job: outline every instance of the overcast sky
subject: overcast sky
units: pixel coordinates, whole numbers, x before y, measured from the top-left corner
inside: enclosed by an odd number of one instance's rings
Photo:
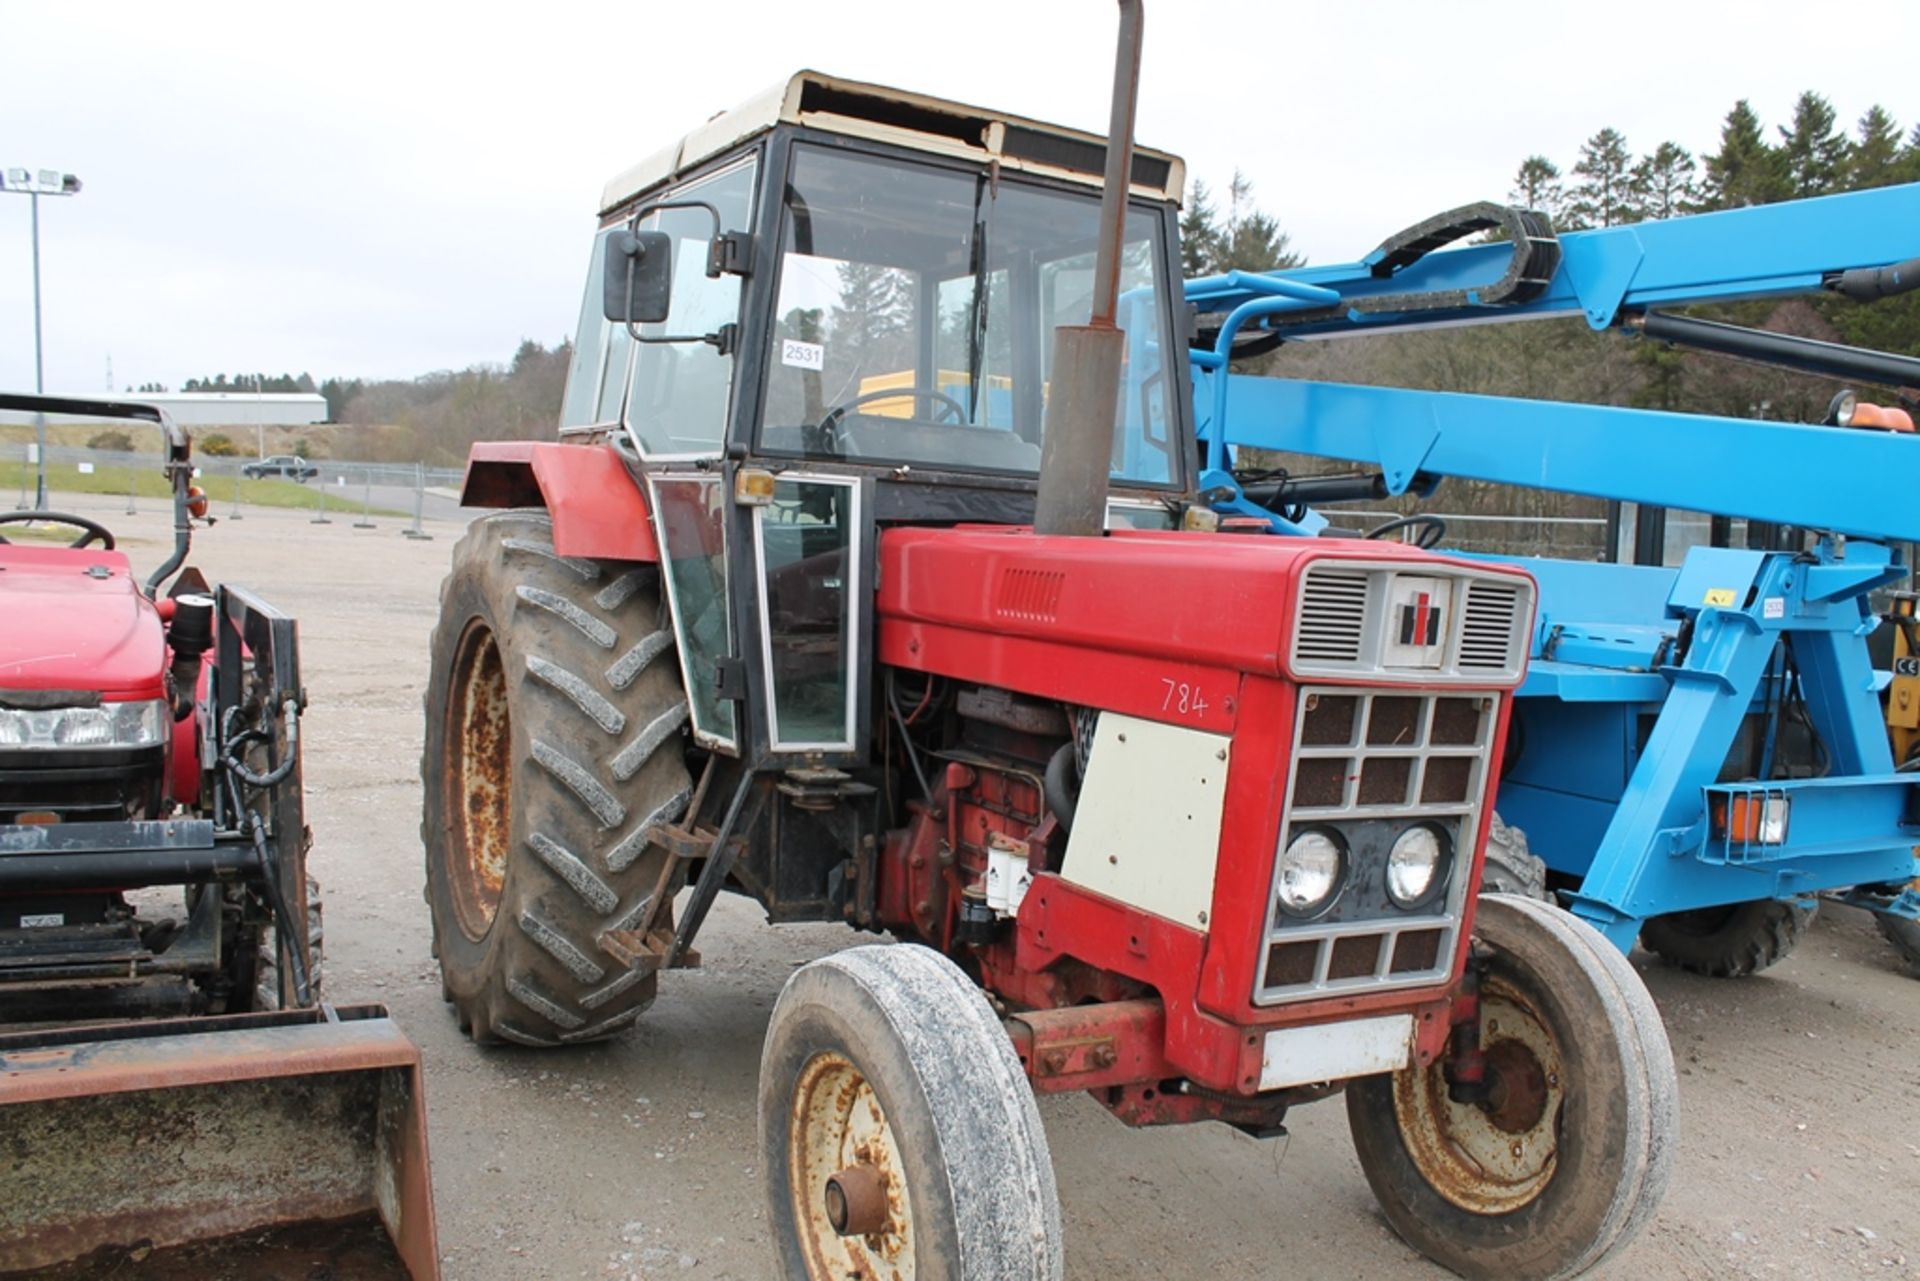
[[[574,326],[597,196],[608,176],[803,65],[1096,130],[1104,128],[1112,60],[1113,6],[1100,0],[727,0],[723,3],[210,5],[0,2],[0,166],[59,167],[84,179],[81,196],[40,201],[47,388],[82,393],[125,386],[240,370],[393,378],[508,359],[522,337],[555,343]],[[1920,7],[1905,0],[1714,4],[1684,0],[1437,9],[1429,3],[1148,3],[1139,138],[1185,156],[1191,172],[1221,191],[1236,165],[1311,260],[1351,260],[1400,227],[1472,198],[1505,198],[1518,160],[1539,151],[1570,167],[1582,139],[1608,124],[1640,151],[1672,136],[1698,154],[1713,148],[1722,116],[1743,95],[1770,125],[1784,122],[1801,89],[1828,93],[1848,126],[1876,99],[1908,130],[1920,115],[1920,82],[1879,50],[1911,50],[1920,31]],[[29,200],[0,194],[0,388],[33,386]]]

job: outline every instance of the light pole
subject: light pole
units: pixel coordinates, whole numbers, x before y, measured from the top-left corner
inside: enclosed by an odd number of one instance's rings
[[[83,185],[76,175],[55,170],[43,169],[9,168],[0,173],[0,191],[28,195],[31,201],[31,228],[33,284],[35,372],[35,393],[44,394],[44,375],[42,343],[38,200],[42,196],[70,196],[78,193]],[[43,414],[36,414],[36,510],[45,509],[47,502],[46,466],[46,422]]]

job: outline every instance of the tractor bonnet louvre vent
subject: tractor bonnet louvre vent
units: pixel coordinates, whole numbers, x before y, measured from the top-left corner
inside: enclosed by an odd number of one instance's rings
[[[1505,670],[1513,664],[1512,653],[1515,617],[1520,603],[1520,593],[1517,587],[1475,579],[1467,587],[1458,664],[1462,669],[1483,670]]]
[[[1307,661],[1354,663],[1360,660],[1365,629],[1368,576],[1367,572],[1316,567],[1308,571],[1297,624],[1296,657]]]
[[[1053,621],[1056,617],[1066,576],[1064,572],[1009,567],[1003,572],[994,604],[994,614],[1003,618],[1042,622]]]

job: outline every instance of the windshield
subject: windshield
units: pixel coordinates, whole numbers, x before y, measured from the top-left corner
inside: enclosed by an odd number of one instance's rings
[[[1070,192],[811,145],[796,146],[785,201],[776,320],[759,446],[767,452],[979,471],[1037,473],[1054,327],[1089,321],[1099,205],[1096,192]],[[1112,478],[1138,484],[1170,484],[1177,479],[1170,438],[1171,397],[1165,363],[1162,218],[1153,209],[1130,208],[1122,257],[1120,324],[1128,336],[1121,402],[1116,417]]]

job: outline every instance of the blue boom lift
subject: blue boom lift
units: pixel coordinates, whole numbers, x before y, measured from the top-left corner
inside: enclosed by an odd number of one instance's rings
[[[1920,388],[1920,360],[1718,324],[1667,309],[1833,290],[1864,303],[1920,285],[1920,184],[1647,223],[1556,235],[1540,214],[1484,204],[1409,228],[1357,263],[1191,280],[1185,288],[1200,323],[1191,358],[1205,464],[1201,487],[1218,513],[1292,536],[1332,532],[1314,505],[1428,494],[1448,476],[1559,491],[1638,505],[1641,565],[1514,557],[1540,580],[1540,609],[1498,799],[1504,820],[1528,831],[1562,901],[1625,951],[1638,939],[1673,962],[1711,974],[1745,974],[1778,960],[1799,940],[1817,894],[1839,894],[1881,913],[1885,930],[1914,959],[1920,779],[1920,757],[1896,760],[1868,639],[1878,622],[1868,597],[1908,577],[1904,546],[1920,538],[1920,436],[1880,431],[1231,374],[1230,361],[1289,341],[1570,315],[1600,329],[1880,386]],[[1699,545],[1674,568],[1657,564],[1663,510],[1673,506],[1792,530],[1765,551]],[[1264,477],[1234,470],[1236,446],[1359,461],[1364,470],[1342,476]],[[1497,830],[1487,875],[1511,889],[1542,879],[1517,832]],[[1443,532],[1433,516],[1392,523],[1426,542]],[[1493,229],[1498,239],[1450,250],[1452,241]]]

